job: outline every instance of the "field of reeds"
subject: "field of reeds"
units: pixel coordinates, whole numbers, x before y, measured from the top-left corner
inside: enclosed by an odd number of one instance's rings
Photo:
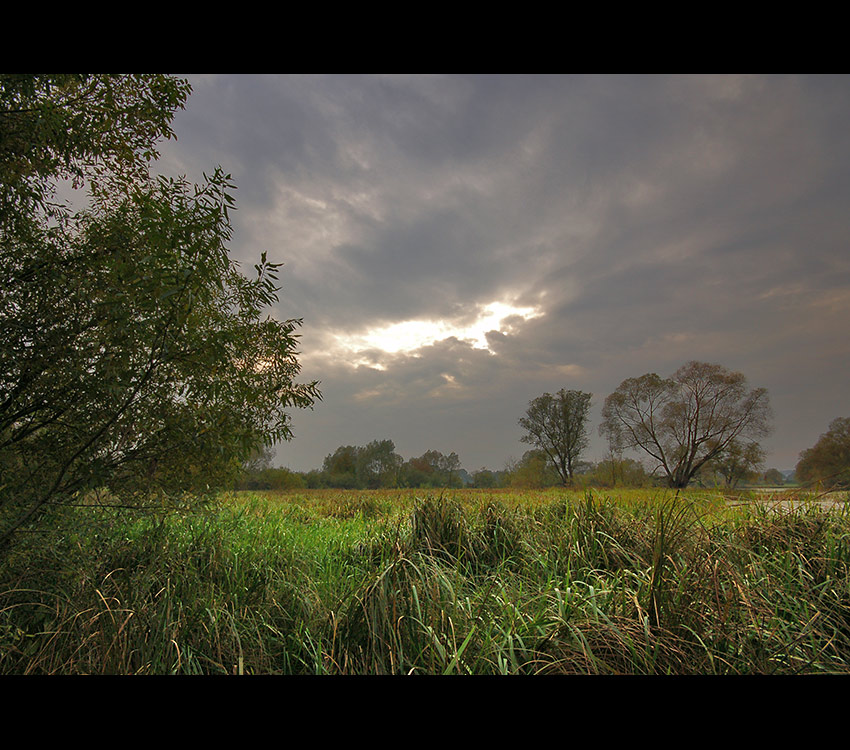
[[[729,498],[711,491],[614,490],[604,492],[451,490],[444,492],[319,490],[285,494],[229,493],[204,510],[156,516],[81,507],[61,514],[45,527],[22,536],[4,558],[0,572],[0,674],[305,674],[316,675],[794,674],[850,672],[850,520],[845,495],[828,504],[802,494],[779,506],[764,494]]]

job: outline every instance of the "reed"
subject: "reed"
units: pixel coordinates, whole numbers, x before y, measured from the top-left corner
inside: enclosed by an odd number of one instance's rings
[[[803,495],[781,506],[756,496],[729,498],[707,492],[672,493],[649,490],[613,493],[462,491],[420,496],[410,491],[255,493],[228,494],[206,512],[135,516],[80,507],[55,518],[50,529],[23,539],[5,556],[0,576],[0,674],[785,674],[850,672],[850,523],[846,503],[829,506]]]

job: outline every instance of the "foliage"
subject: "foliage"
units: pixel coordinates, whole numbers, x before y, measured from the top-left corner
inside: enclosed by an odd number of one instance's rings
[[[174,137],[170,125],[174,112],[183,107],[191,89],[187,81],[164,75],[108,75],[62,74],[54,75],[1,74],[0,79],[0,213],[4,231],[23,237],[30,231],[42,234],[41,220],[46,215],[61,223],[69,218],[70,208],[52,201],[57,180],[68,180],[76,189],[86,184],[99,202],[107,201],[111,195],[121,196],[134,186],[147,180],[147,164],[157,157],[156,141]]]
[[[163,502],[187,492],[203,493],[230,480],[253,449],[291,438],[289,409],[310,407],[320,396],[316,383],[297,384],[297,320],[261,319],[262,310],[277,301],[277,265],[262,257],[251,279],[227,255],[234,185],[220,168],[196,186],[181,178],[154,178],[147,172],[157,138],[170,135],[169,121],[188,93],[188,84],[166,76],[12,76],[0,77],[0,273],[4,290],[0,321],[0,543],[51,505],[82,501],[96,491],[123,505]],[[89,187],[89,206],[77,211],[53,201],[53,185],[64,177]]]
[[[381,487],[397,487],[399,482],[399,475],[403,459],[396,452],[393,440],[372,440],[367,446],[340,446],[335,452],[324,459],[320,481],[322,486],[337,487],[351,489],[375,489]]]
[[[734,489],[741,481],[754,481],[758,478],[759,470],[763,464],[766,453],[759,443],[752,441],[747,443],[737,440],[733,440],[728,444],[727,448],[702,466],[699,475],[708,479],[720,478],[728,489]]]
[[[785,478],[779,470],[775,468],[769,468],[764,474],[762,478],[765,483],[772,486],[781,486],[785,484]]]
[[[617,442],[628,448],[642,450],[654,459],[671,487],[686,487],[703,465],[727,451],[734,440],[764,436],[769,433],[771,413],[766,389],[758,388],[748,391],[744,375],[718,365],[692,361],[681,367],[672,377],[664,379],[653,373],[625,380],[605,401],[602,412],[604,428],[609,435],[617,435]]]
[[[520,440],[544,451],[564,485],[572,481],[581,453],[587,446],[588,440],[586,427],[592,394],[579,391],[561,389],[554,395],[546,393],[531,401],[524,417],[520,418],[519,425],[527,432]]]
[[[470,486],[474,488],[492,488],[502,486],[503,480],[502,472],[495,472],[483,467],[471,473],[471,482]]]
[[[525,452],[519,461],[514,462],[507,467],[502,478],[504,486],[514,488],[539,488],[552,487],[562,483],[561,478],[556,471],[548,456],[543,450],[533,449]]]
[[[301,474],[284,467],[273,468],[269,466],[252,472],[245,473],[235,484],[235,490],[294,490],[307,488],[307,479]]]
[[[796,468],[796,479],[802,483],[810,483],[819,482],[828,487],[850,487],[850,418],[836,418],[830,423],[828,431],[820,436],[814,446],[802,452]]]
[[[410,459],[402,465],[400,475],[400,486],[407,487],[441,487],[447,488],[463,486],[460,474],[461,464],[458,456],[454,451],[447,455],[433,449],[427,451],[421,456]]]
[[[608,488],[609,487],[633,487],[637,488],[654,486],[653,477],[648,474],[642,463],[636,460],[627,458],[607,458],[593,465],[591,470],[582,476],[583,484],[587,486]]]

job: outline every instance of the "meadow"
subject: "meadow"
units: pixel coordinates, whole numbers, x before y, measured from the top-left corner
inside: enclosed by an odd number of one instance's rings
[[[799,674],[850,672],[850,521],[846,492],[825,503],[815,495],[758,493],[729,496],[717,491],[615,490],[556,490],[416,490],[257,492],[225,493],[204,509],[158,515],[84,507],[66,510],[45,527],[21,536],[0,570],[0,674],[570,675]]]

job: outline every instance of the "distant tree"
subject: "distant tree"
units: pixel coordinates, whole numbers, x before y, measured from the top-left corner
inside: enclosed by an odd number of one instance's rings
[[[356,445],[339,446],[334,453],[329,455],[323,460],[322,475],[327,486],[349,489],[363,488],[358,475],[358,463],[360,450]]]
[[[493,488],[499,486],[499,478],[497,474],[483,467],[480,469],[473,472],[471,476],[472,480],[471,486],[475,488]]]
[[[357,446],[349,445],[338,447],[333,453],[325,457],[322,467],[322,471],[327,474],[344,473],[356,474],[358,450]]]
[[[704,464],[703,468],[707,468],[720,476],[727,488],[734,489],[741,481],[752,481],[756,479],[760,468],[764,464],[765,452],[758,442],[752,441],[746,443],[739,440],[732,440],[723,451]]]
[[[850,418],[836,418],[830,423],[828,431],[822,434],[814,446],[802,452],[795,472],[797,481],[806,484],[818,482],[829,488],[843,488],[850,487]]]
[[[520,440],[544,452],[556,472],[565,486],[572,480],[581,454],[588,445],[587,426],[588,416],[592,395],[581,391],[560,389],[555,395],[546,393],[531,401],[524,417],[520,418],[519,425],[527,432]]]
[[[718,365],[692,361],[680,368],[672,377],[664,379],[653,373],[625,380],[605,401],[602,412],[605,431],[619,433],[626,448],[642,450],[654,459],[671,487],[685,487],[704,465],[728,449],[732,441],[764,436],[769,433],[771,413],[767,391],[763,388],[748,390],[745,376]]]
[[[267,482],[261,481],[260,475],[271,468],[271,463],[275,456],[274,447],[261,445],[253,449],[242,465],[241,475],[236,481],[234,486],[238,490],[271,489],[270,485],[266,486]]]
[[[278,490],[298,490],[306,488],[306,481],[302,475],[285,467],[280,467],[276,468],[268,468],[260,474],[267,479],[271,489]]]
[[[763,480],[767,485],[774,486],[782,486],[785,482],[785,478],[781,472],[774,468],[770,468],[763,474]]]
[[[192,494],[206,494],[233,481],[252,450],[292,437],[290,409],[311,407],[320,396],[316,383],[298,384],[297,320],[281,322],[262,315],[278,298],[277,265],[262,256],[251,277],[244,276],[226,248],[232,232],[228,212],[234,208],[232,177],[218,168],[198,186],[182,178],[154,177],[149,169],[158,139],[172,136],[170,121],[191,91],[187,82],[166,75],[1,75],[0,80],[0,491],[0,544],[49,508],[59,509],[95,492],[122,505],[161,505]],[[63,178],[88,189],[86,206],[78,210],[56,200],[56,185]]]
[[[445,487],[458,487],[462,486],[462,482],[460,474],[461,467],[461,463],[457,453],[453,452],[446,456],[442,456],[438,463],[439,470],[445,477]]]
[[[395,452],[395,446],[393,440],[375,440],[359,450],[357,457],[357,474],[362,486],[372,489],[383,487],[397,487],[399,479],[399,474],[403,460],[401,456]]]
[[[405,461],[402,465],[399,475],[399,486],[408,488],[436,486],[436,481],[430,468],[422,465],[417,459],[412,458]]]
[[[326,486],[324,477],[321,471],[314,469],[305,473],[303,476],[306,488],[311,489],[317,489]]]
[[[275,452],[273,446],[260,446],[253,449],[243,464],[244,471],[249,474],[255,474],[271,467],[271,464],[275,456]]]
[[[373,489],[381,487],[397,487],[403,458],[395,452],[393,440],[375,440],[364,446],[340,446],[335,452],[324,459],[321,475],[321,483],[325,486],[348,488]],[[316,482],[312,477],[309,481]]]
[[[653,485],[653,478],[649,475],[641,462],[630,458],[606,458],[595,465],[592,471],[586,475],[586,480],[589,485],[603,487],[647,487]]]
[[[546,452],[540,449],[532,449],[525,452],[519,461],[510,463],[505,471],[503,481],[505,486],[517,488],[542,488],[555,486],[564,483]]]
[[[236,484],[236,489],[245,490],[291,490],[304,489],[307,485],[305,478],[300,474],[284,467],[276,468],[266,467],[257,471],[245,474]]]
[[[458,487],[462,485],[459,472],[461,467],[460,460],[455,452],[445,455],[436,450],[428,450],[422,456],[409,459],[403,464],[400,474],[400,482],[402,486],[411,487]]]
[[[616,486],[618,481],[622,481],[622,476],[618,476],[619,471],[624,467],[623,460],[623,456],[625,449],[625,438],[623,433],[616,424],[608,422],[602,422],[598,429],[600,436],[606,439],[608,447],[608,454],[602,465],[597,467],[597,480],[601,482],[602,478],[599,474],[606,469],[611,471],[611,486]]]

